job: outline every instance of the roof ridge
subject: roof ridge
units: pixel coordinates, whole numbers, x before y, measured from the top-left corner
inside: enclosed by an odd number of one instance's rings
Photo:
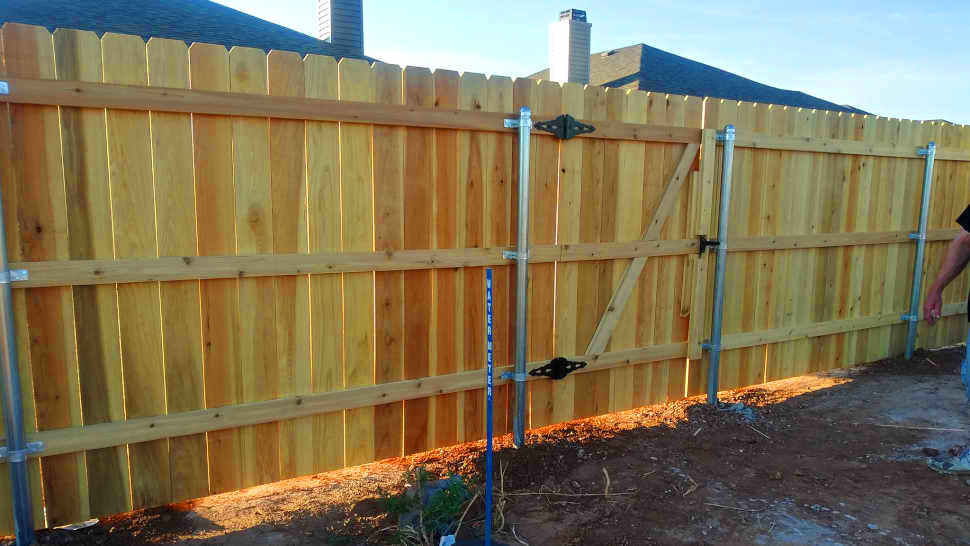
[[[672,94],[717,98],[803,108],[860,113],[867,113],[860,109],[820,98],[798,90],[781,88],[759,82],[753,79],[644,43],[636,43],[623,47],[610,49],[590,54],[590,83],[594,85],[628,88]],[[548,69],[543,69],[528,77],[548,79]],[[632,56],[630,52],[637,52],[640,57]],[[618,55],[606,55],[613,52]]]
[[[309,35],[292,28],[236,9],[224,4],[211,0],[181,0],[184,2],[198,2],[207,4],[214,8],[229,11],[260,23],[272,25],[279,28],[284,31],[298,35],[331,45],[330,43],[315,36]],[[166,2],[171,2],[174,0],[163,0]]]
[[[211,0],[142,0],[135,11],[128,0],[0,0],[0,24],[6,21],[45,27],[52,31],[58,28],[94,31],[99,37],[107,32],[136,35],[146,39],[152,37],[177,39],[187,43],[213,43],[229,48],[235,46],[250,47],[266,51],[275,50],[296,52],[302,56],[309,54],[373,59],[310,35]]]

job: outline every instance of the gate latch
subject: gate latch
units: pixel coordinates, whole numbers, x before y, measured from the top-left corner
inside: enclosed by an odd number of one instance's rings
[[[551,133],[558,138],[562,140],[567,140],[578,135],[594,132],[596,127],[582,123],[566,113],[558,117],[551,120],[534,123],[533,128]]]
[[[568,374],[578,369],[585,368],[588,362],[582,361],[570,361],[562,357],[558,357],[541,367],[530,370],[529,375],[536,376],[546,376],[552,379],[557,380],[565,378]]]
[[[698,235],[698,255],[703,255],[708,247],[715,247],[720,245],[719,240],[715,239],[707,239],[705,235]]]

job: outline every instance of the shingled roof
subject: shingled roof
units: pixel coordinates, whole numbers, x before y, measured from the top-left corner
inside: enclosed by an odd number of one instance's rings
[[[775,88],[699,62],[694,61],[644,44],[637,44],[628,47],[596,53],[590,56],[590,84],[609,87],[727,99],[865,114],[862,110],[850,106],[833,103],[801,92]],[[529,76],[535,79],[548,79],[550,70],[546,69]]]
[[[178,39],[189,43],[198,42],[258,48],[265,51],[274,50],[292,51],[301,54],[317,54],[337,57],[350,56],[339,47],[318,39],[208,0],[0,0],[0,23],[13,22],[42,26],[49,29],[64,28],[95,31],[99,36],[106,32],[137,35],[146,40],[151,37]]]

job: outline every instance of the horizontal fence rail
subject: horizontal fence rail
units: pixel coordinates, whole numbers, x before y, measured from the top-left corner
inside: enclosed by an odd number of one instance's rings
[[[882,157],[900,157],[909,158],[918,157],[918,151],[921,146],[906,147],[901,145],[869,144],[864,142],[817,137],[792,137],[774,136],[755,133],[748,131],[738,131],[735,146],[754,149],[777,150]],[[970,161],[970,152],[955,150],[949,150],[938,153],[938,159],[954,161]]]
[[[491,266],[507,264],[511,261],[502,255],[515,247],[439,249],[308,254],[275,254],[244,256],[193,256],[122,260],[74,260],[43,262],[14,262],[10,268],[28,271],[28,279],[13,283],[16,288],[89,285],[206,279],[263,277],[375,271],[401,271]],[[561,245],[537,245],[530,250],[529,263],[576,262],[646,257],[688,255],[698,252],[698,240],[635,241],[616,243],[581,243]],[[777,236],[740,238],[732,242],[729,253],[899,243],[908,242],[910,231],[891,232],[826,234],[793,236]],[[927,232],[927,241],[951,240],[960,229],[938,229]]]
[[[357,102],[205,91],[86,82],[5,78],[11,92],[7,95],[0,95],[0,102],[75,107],[124,109],[128,110],[239,116],[314,121],[326,121],[444,129],[454,129],[514,133],[513,129],[504,128],[503,120],[516,117],[516,113],[497,113],[439,109]],[[918,148],[895,145],[874,145],[848,140],[814,137],[786,137],[738,131],[736,146],[745,148],[888,157],[916,157]],[[575,135],[586,138],[679,143],[700,143],[700,129],[597,120],[595,133]],[[937,154],[937,160],[970,161],[970,152],[941,150]],[[551,114],[539,111],[538,117]],[[586,123],[595,123],[589,120],[579,120]]]
[[[0,102],[43,105],[218,115],[317,121],[360,123],[396,126],[515,133],[512,129],[504,128],[504,119],[516,117],[516,113],[508,113],[429,108],[400,105],[260,95],[84,82],[6,78],[10,88],[10,95],[0,95]],[[681,127],[639,124],[601,120],[596,122],[595,135],[576,135],[585,138],[681,143],[700,143],[700,130]],[[539,115],[552,115],[541,111]]]

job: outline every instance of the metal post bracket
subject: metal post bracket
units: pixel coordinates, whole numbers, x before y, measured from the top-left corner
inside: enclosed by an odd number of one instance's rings
[[[729,125],[725,129],[724,131],[718,131],[716,134],[716,141],[721,142],[731,141],[735,141],[736,137],[736,132],[734,127]]]
[[[520,119],[504,119],[504,128],[515,128],[526,127],[531,129],[533,126],[531,120],[528,120],[524,126]]]
[[[8,284],[15,281],[24,281],[29,279],[29,275],[28,270],[20,269],[14,270],[0,271],[0,284]]]
[[[37,441],[35,442],[28,442],[24,450],[10,451],[7,446],[0,447],[0,461],[13,462],[24,462],[27,456],[31,454],[42,452],[44,448],[44,445],[42,441]]]
[[[581,122],[566,113],[551,120],[534,123],[535,129],[551,133],[558,138],[562,140],[567,140],[579,135],[595,132],[595,127]]]

